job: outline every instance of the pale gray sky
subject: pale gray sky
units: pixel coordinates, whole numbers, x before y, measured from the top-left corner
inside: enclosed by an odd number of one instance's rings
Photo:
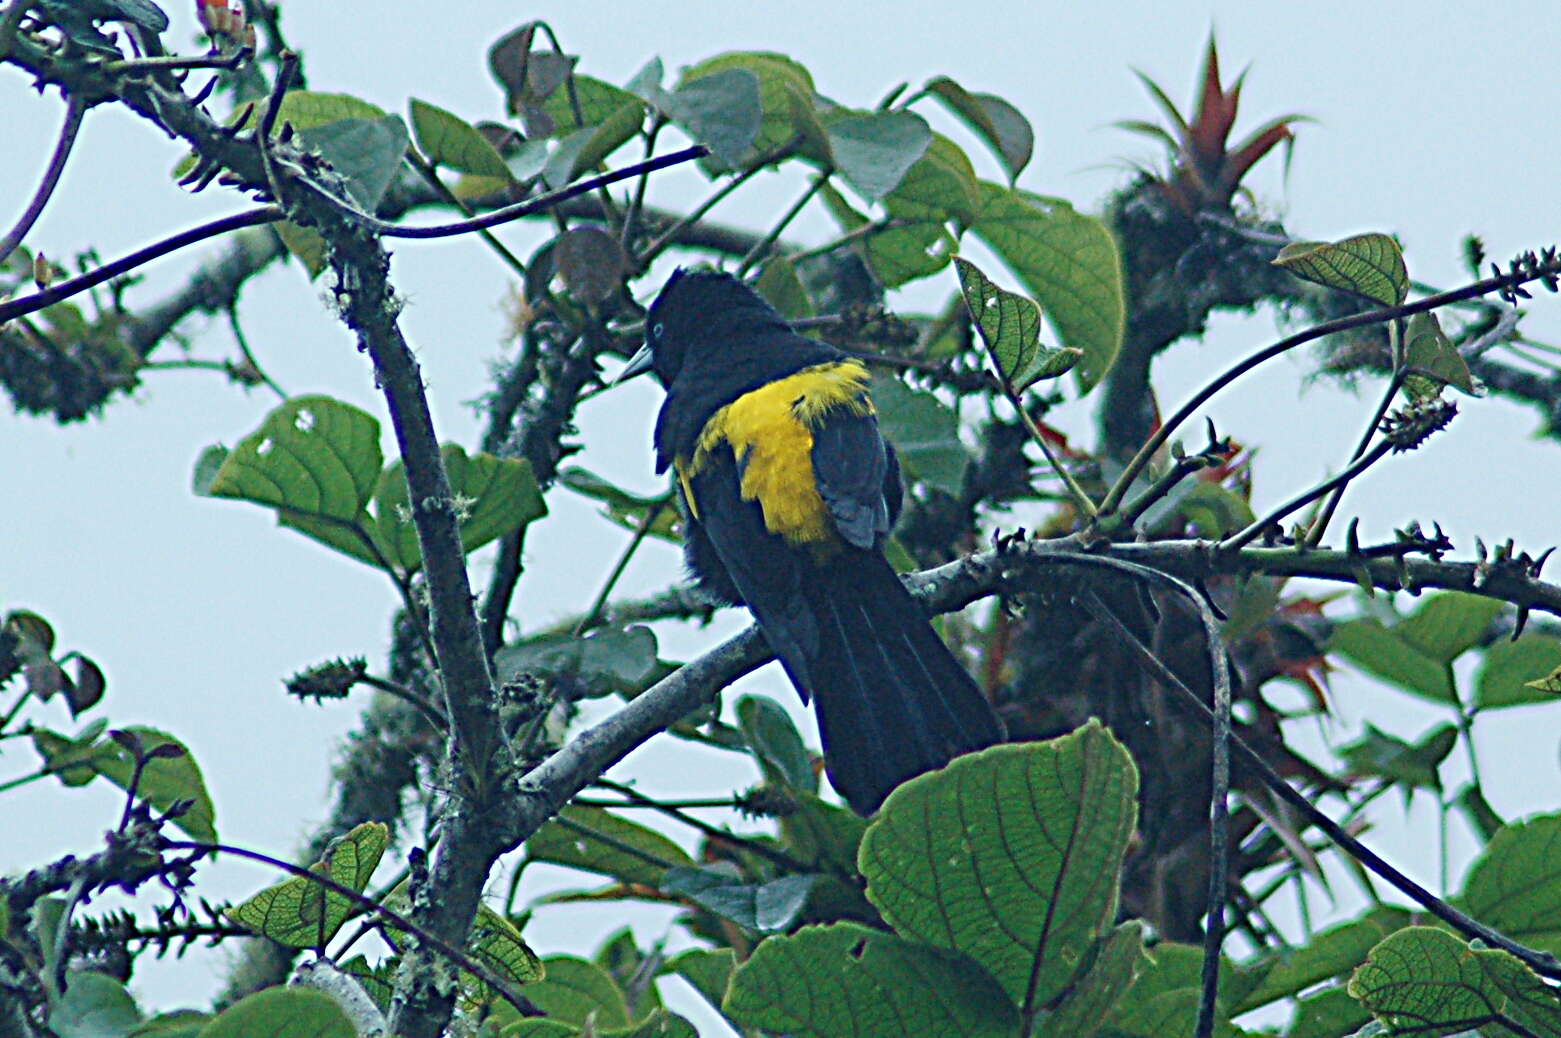
[[[1402,236],[1413,276],[1443,286],[1460,280],[1459,238],[1479,231],[1496,259],[1551,243],[1560,229],[1556,6],[1544,1],[1491,5],[1123,2],[1096,9],[1077,4],[787,3],[577,4],[527,7],[477,0],[443,10],[296,1],[285,12],[289,39],[306,53],[312,89],[351,92],[399,113],[416,96],[474,119],[499,117],[503,99],[483,66],[487,44],[528,16],[548,19],[587,73],[620,84],[656,54],[673,70],[723,50],[766,48],[807,64],[821,91],[847,104],[870,105],[897,83],[945,75],[1012,100],[1036,125],[1037,154],[1020,185],[1091,208],[1126,175],[1116,160],[1153,157],[1146,144],[1107,127],[1114,119],[1156,117],[1129,67],[1142,68],[1185,105],[1211,24],[1217,26],[1228,77],[1250,62],[1241,126],[1293,111],[1319,119],[1301,129],[1287,186],[1270,159],[1250,183],[1294,233],[1322,239],[1378,229]],[[374,573],[273,526],[261,509],[191,496],[190,467],[203,446],[250,432],[274,400],[224,385],[211,373],[162,372],[99,420],[67,427],[0,413],[0,471],[9,490],[0,519],[0,608],[32,608],[52,619],[64,645],[94,655],[110,677],[104,715],[169,729],[191,745],[216,799],[224,839],[285,855],[327,811],[332,753],[357,711],[299,706],[281,694],[280,678],[328,656],[363,653],[380,662],[393,593]],[[1558,444],[1531,439],[1537,418],[1504,402],[1462,401],[1463,417],[1427,448],[1372,473],[1350,497],[1370,538],[1414,519],[1441,521],[1466,555],[1476,534],[1537,550],[1556,540]],[[168,232],[243,207],[219,188],[187,197],[167,175],[182,149],[126,114],[92,111],[61,190],[28,243],[61,259],[88,244],[113,257]],[[443,437],[471,444],[478,426],[469,407],[502,340],[506,273],[476,241],[400,244],[394,268]],[[1257,505],[1273,504],[1344,459],[1371,401],[1304,382],[1305,363],[1274,363],[1210,406],[1222,432],[1259,447]],[[248,286],[241,304],[250,342],[289,392],[328,392],[382,415],[368,366],[295,267],[277,267]],[[519,615],[533,625],[583,605],[627,536],[562,492],[531,538]],[[114,791],[35,785],[0,798],[0,871],[22,868],[66,852],[90,851],[118,809]],[[1493,802],[1509,816],[1556,806],[1555,716],[1524,708],[1482,721],[1481,742]],[[582,413],[589,449],[579,462],[633,487],[654,488],[647,434],[658,397],[648,382],[593,402]],[[11,71],[0,75],[6,146],[0,150],[0,222],[8,223],[34,186],[62,107]],[[1173,406],[1207,376],[1270,338],[1271,319],[1221,319],[1203,344],[1182,347],[1158,369],[1163,403]],[[633,918],[642,942],[666,933],[666,913],[562,907],[543,910],[529,933],[541,951],[591,952],[598,937]],[[1409,738],[1429,727],[1434,713],[1407,698],[1343,679],[1337,698],[1341,737],[1365,719]],[[638,753],[622,770],[665,792],[710,790],[709,761],[682,744]],[[203,997],[218,957],[197,952],[186,964],[146,966],[135,984],[155,1006]],[[762,177],[715,214],[724,221],[761,223],[796,196],[799,173]],[[1426,838],[1396,826],[1387,810],[1377,839],[1398,864],[1434,884]],[[622,590],[651,591],[678,575],[676,554],[658,547],[636,558]],[[274,877],[234,865],[214,872],[206,896],[241,897]],[[153,300],[201,258],[199,249],[156,265],[132,300]],[[656,181],[651,200],[676,209],[701,197],[697,178],[679,173]],[[691,657],[737,623],[731,618],[713,630],[668,633],[665,655]],[[232,355],[224,326],[189,324],[196,356]],[[1528,330],[1561,341],[1561,304],[1541,295]],[[32,766],[28,748],[8,743],[0,777]],[[542,232],[518,225],[499,232],[525,256]],[[173,6],[172,45],[192,39],[193,13]],[[905,295],[906,306],[942,297],[953,276]],[[792,702],[778,671],[749,682]],[[1061,413],[1069,429],[1088,429],[1089,402]],[[817,214],[797,224],[798,238],[829,232]]]

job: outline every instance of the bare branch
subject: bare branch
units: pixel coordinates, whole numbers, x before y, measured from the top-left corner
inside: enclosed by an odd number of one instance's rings
[[[56,188],[78,134],[87,106],[79,96],[71,95],[67,103],[66,114],[55,147],[38,188],[14,227],[4,237],[0,237],[0,264],[4,263],[33,227]]]

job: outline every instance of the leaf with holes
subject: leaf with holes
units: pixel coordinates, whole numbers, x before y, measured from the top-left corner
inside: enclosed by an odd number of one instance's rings
[[[1028,120],[1010,103],[996,95],[968,91],[949,77],[939,76],[929,81],[923,89],[938,99],[982,138],[1002,163],[1011,183],[1028,164],[1034,149],[1034,131]]]
[[[852,923],[806,927],[792,935],[764,940],[733,976],[723,1009],[743,1027],[809,1038],[858,1038],[865,1035],[956,1035],[965,1038],[995,1038],[1015,1034],[1019,1018],[1008,996],[980,966],[966,957]]]
[[[1121,863],[1136,821],[1137,772],[1125,748],[1096,720],[1068,735],[1043,742],[1001,746],[958,758],[945,769],[910,780],[893,792],[869,827],[859,853],[859,869],[867,881],[867,894],[888,923],[902,936],[961,951],[989,969],[1016,1004],[1032,1012],[1065,990],[1081,957],[1112,925],[1118,904]]]
[[[1348,992],[1385,1025],[1400,1034],[1448,1034],[1492,1027],[1490,1034],[1516,1033],[1546,1038],[1561,1038],[1561,1009],[1549,987],[1516,957],[1497,949],[1475,948],[1440,929],[1420,926],[1403,929],[1377,945],[1349,982]]]
[[[508,166],[488,138],[474,126],[445,109],[417,99],[410,101],[410,115],[418,146],[433,164],[442,165],[459,172],[508,181],[511,176]]]
[[[1409,278],[1400,246],[1393,237],[1380,233],[1368,233],[1333,242],[1295,242],[1284,247],[1272,262],[1300,278],[1360,295],[1387,306],[1395,306],[1403,302],[1409,291]]]
[[[260,892],[224,913],[235,922],[287,947],[324,947],[358,906],[356,902],[307,878],[295,876]],[[364,822],[334,841],[319,860],[309,870],[360,893],[365,889],[389,841],[389,828],[381,822]]]
[[[203,457],[197,474],[211,476],[204,488],[197,482],[196,491],[207,496],[234,498],[343,524],[359,520],[379,481],[383,459],[379,443],[379,423],[370,415],[350,405],[324,396],[305,396],[292,399],[271,411],[257,431],[244,438],[211,473],[211,457]]]
[[[1038,307],[1032,300],[1000,288],[972,263],[961,257],[954,257],[966,307],[979,334],[1002,377],[1018,393],[1037,381],[1062,375],[1080,360],[1083,352],[1072,348],[1050,349],[1040,344],[1041,315]]]
[[[1064,345],[1083,352],[1076,372],[1082,388],[1094,387],[1112,365],[1120,346],[1125,325],[1125,301],[1120,257],[1112,234],[1099,219],[1076,212],[1067,202],[981,181],[982,208],[971,230],[991,247],[1044,309]]]

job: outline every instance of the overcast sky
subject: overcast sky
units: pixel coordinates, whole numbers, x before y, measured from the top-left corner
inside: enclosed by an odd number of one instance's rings
[[[291,43],[305,52],[312,89],[353,93],[399,113],[414,96],[474,119],[501,117],[503,97],[484,69],[487,44],[528,16],[548,19],[585,73],[622,84],[652,55],[674,70],[726,49],[774,49],[807,64],[823,94],[866,107],[895,85],[943,74],[1013,101],[1037,127],[1037,154],[1020,185],[1092,208],[1127,176],[1121,160],[1155,158],[1145,143],[1108,127],[1113,120],[1157,116],[1129,68],[1140,68],[1186,105],[1210,27],[1217,26],[1227,77],[1251,63],[1239,128],[1285,112],[1307,113],[1286,184],[1277,161],[1263,163],[1250,185],[1296,236],[1329,239],[1372,229],[1400,235],[1413,277],[1447,287],[1460,280],[1459,239],[1475,230],[1496,259],[1553,242],[1560,228],[1556,7],[1540,2],[1489,5],[1122,2],[1092,11],[1079,4],[822,3],[514,4],[472,0],[434,18],[426,8],[293,1],[284,24]],[[191,496],[190,469],[202,447],[249,433],[275,401],[202,372],[150,372],[143,389],[96,420],[65,427],[0,413],[0,609],[32,608],[52,620],[64,646],[94,655],[110,677],[105,716],[169,729],[190,744],[216,799],[223,839],[285,856],[328,811],[330,762],[355,709],[302,707],[283,696],[279,679],[325,657],[363,653],[380,664],[393,593],[382,577],[274,526],[260,508]],[[1348,501],[1371,538],[1413,519],[1441,521],[1466,556],[1476,535],[1536,550],[1556,541],[1558,444],[1534,439],[1535,414],[1501,402],[1460,400],[1464,412],[1448,434],[1361,480]],[[107,258],[246,204],[217,188],[187,197],[167,175],[182,150],[149,126],[114,110],[90,112],[63,186],[28,243],[59,259],[92,245]],[[470,407],[502,346],[507,272],[474,240],[398,244],[393,276],[410,303],[403,320],[423,364],[442,438],[472,444],[478,425]],[[1208,408],[1222,431],[1259,448],[1255,504],[1270,506],[1342,462],[1375,400],[1306,382],[1304,359],[1273,363]],[[241,300],[245,328],[264,365],[289,392],[327,392],[383,416],[368,366],[295,266],[278,266],[250,284]],[[627,536],[560,492],[549,520],[532,533],[518,615],[531,626],[582,607]],[[114,791],[37,784],[0,797],[0,872],[91,849],[118,813]],[[1507,816],[1556,806],[1555,715],[1524,708],[1482,721],[1481,744],[1491,800]],[[589,449],[579,462],[637,489],[656,489],[647,437],[658,394],[647,381],[593,402],[581,412]],[[0,75],[6,129],[0,153],[0,224],[8,224],[33,189],[62,111],[12,70]],[[1271,337],[1271,319],[1220,319],[1205,343],[1184,345],[1156,369],[1163,404],[1174,406],[1205,378]],[[528,934],[542,951],[592,952],[597,938],[633,917],[642,942],[667,933],[666,915],[561,907],[544,910]],[[1412,739],[1439,718],[1416,702],[1341,679],[1332,738],[1347,738],[1364,720]],[[637,753],[621,771],[659,792],[710,792],[715,761],[681,744]],[[209,952],[187,964],[139,971],[137,987],[157,1006],[202,997],[221,965]],[[761,177],[715,216],[762,225],[801,190],[799,173]],[[1385,818],[1378,839],[1400,866],[1435,884],[1425,841]],[[660,588],[679,574],[675,552],[655,546],[636,559],[621,587],[627,594]],[[199,249],[154,266],[131,302],[156,300],[204,255]],[[229,865],[200,891],[211,898],[243,896],[274,877]],[[651,202],[679,209],[703,196],[696,176],[678,173],[655,182]],[[687,659],[740,623],[731,617],[713,630],[669,632],[663,654]],[[189,323],[193,356],[222,359],[234,353],[222,323]],[[1561,304],[1536,298],[1529,333],[1561,342]],[[0,780],[34,766],[28,748],[7,742]],[[902,305],[928,304],[953,289],[952,274],[903,297]],[[175,7],[169,44],[192,47],[193,13]],[[539,229],[513,226],[498,232],[524,256],[539,240]],[[830,223],[811,213],[795,226],[797,239],[822,240]],[[749,684],[792,702],[780,672],[765,671]],[[1062,424],[1087,431],[1091,403],[1065,409]],[[968,145],[984,176],[996,175],[980,145]],[[37,717],[67,728],[61,710]],[[1433,819],[1421,803],[1412,823]]]

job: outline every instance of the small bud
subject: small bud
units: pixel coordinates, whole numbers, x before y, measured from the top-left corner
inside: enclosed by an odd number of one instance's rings
[[[33,279],[36,285],[40,290],[45,289],[54,281],[54,267],[41,253],[35,256],[33,264]]]

